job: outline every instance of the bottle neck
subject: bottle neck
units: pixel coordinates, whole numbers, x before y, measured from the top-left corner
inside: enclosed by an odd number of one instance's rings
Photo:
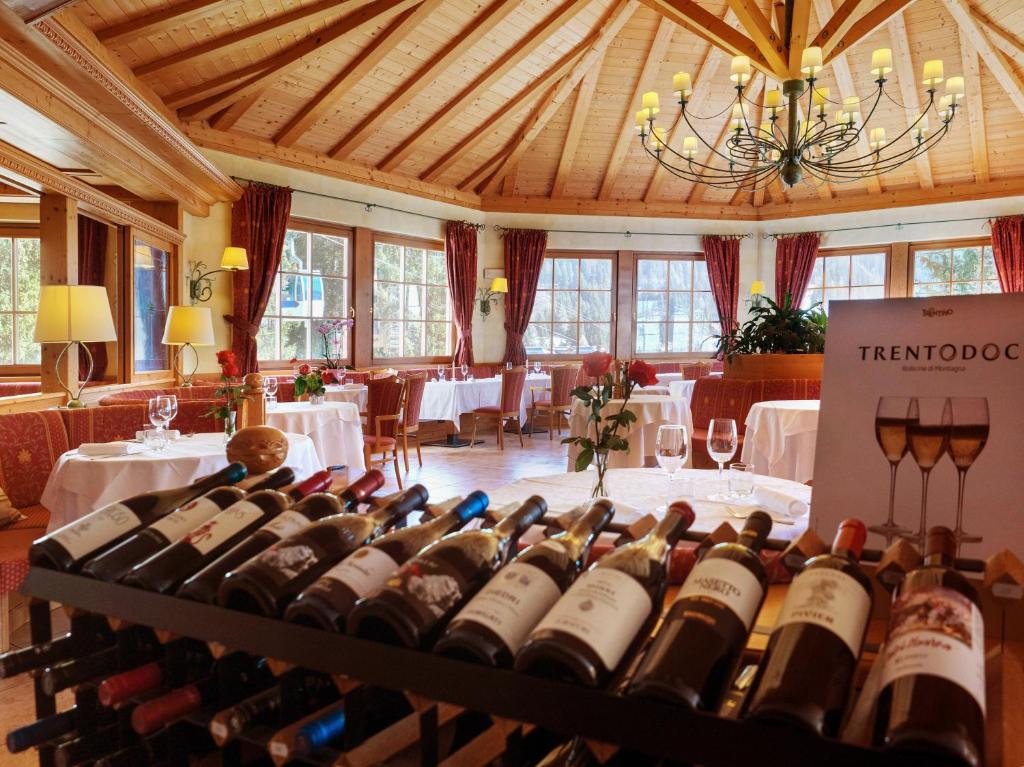
[[[376,469],[372,469],[350,484],[338,495],[347,510],[365,501],[384,484],[383,474]]]
[[[956,548],[956,541],[952,531],[944,527],[933,527],[927,532],[924,561],[925,566],[938,566],[951,569],[955,566]]]
[[[423,506],[426,502],[427,496],[425,489],[419,484],[406,491],[395,500],[383,507],[372,512],[368,516],[372,518],[377,526],[387,526],[405,517],[412,511]]]
[[[215,473],[199,479],[192,486],[192,488],[204,492],[223,485],[232,485],[244,479],[247,475],[247,470],[244,464],[235,462],[230,464],[222,470]]]
[[[737,543],[749,549],[755,553],[759,553],[763,546],[764,538],[758,532],[749,530],[743,530],[738,537]]]
[[[332,482],[332,476],[330,470],[324,470],[313,475],[290,490],[286,495],[293,501],[298,501],[307,496],[319,492],[323,492],[329,489]]]
[[[527,529],[541,518],[546,510],[546,503],[538,497],[534,496],[529,499],[515,511],[504,518],[490,531],[499,537],[509,540],[517,539]]]
[[[952,553],[940,550],[927,553],[923,559],[923,565],[933,567],[942,567],[948,569],[954,568],[955,564],[955,558]]]
[[[667,545],[671,547],[675,545],[690,526],[690,520],[678,514],[672,513],[666,513],[665,517],[661,520],[651,533],[647,536],[649,540]]]
[[[294,471],[289,468],[281,468],[274,472],[263,480],[248,488],[248,492],[254,492],[266,489],[278,489],[294,482],[295,478]]]
[[[599,506],[595,505],[566,532],[557,537],[567,549],[573,559],[578,559],[585,555],[610,520],[613,514],[613,507],[604,505]]]

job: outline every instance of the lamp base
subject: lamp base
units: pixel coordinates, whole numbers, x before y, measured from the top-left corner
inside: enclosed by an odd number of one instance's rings
[[[75,398],[70,398],[66,404],[65,407],[69,409],[74,409],[85,408],[86,404],[82,400]]]
[[[188,388],[193,386],[193,382],[190,380],[184,380],[184,379],[179,383],[179,388]]]

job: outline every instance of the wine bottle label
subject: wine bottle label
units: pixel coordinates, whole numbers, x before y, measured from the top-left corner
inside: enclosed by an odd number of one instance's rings
[[[704,559],[696,565],[678,593],[676,601],[687,599],[706,599],[717,603],[727,608],[737,616],[745,628],[749,629],[761,605],[764,593],[764,589],[753,573],[741,564],[733,560],[721,558]]]
[[[171,543],[178,541],[195,528],[223,510],[213,500],[201,496],[182,507],[152,524],[150,528],[160,533]]]
[[[143,525],[140,519],[126,504],[114,503],[98,510],[54,532],[50,537],[62,545],[70,556],[76,560],[84,557],[115,539]]]
[[[789,589],[774,630],[791,623],[810,623],[831,631],[847,645],[855,658],[859,656],[863,639],[864,628],[870,615],[871,601],[863,586],[850,576],[838,570],[826,568],[812,568],[805,571],[795,578]]]
[[[545,630],[554,630],[566,633],[583,642],[593,650],[609,670],[616,667],[652,610],[651,598],[640,584],[626,573],[609,568],[597,568],[587,572],[578,579],[539,623],[533,633]]]
[[[283,539],[297,532],[310,524],[310,520],[302,514],[293,510],[287,510],[278,515],[272,520],[260,528],[261,531],[266,531],[272,533],[279,539]]]
[[[367,546],[359,549],[344,560],[326,572],[323,577],[341,583],[353,592],[358,599],[364,597],[387,580],[389,576],[399,569],[399,565],[385,552],[371,546]]]
[[[959,591],[936,586],[912,591],[898,597],[892,606],[886,643],[882,680],[883,688],[900,677],[923,674],[938,676],[953,682],[968,692],[978,703],[984,714],[986,707],[984,656],[984,629],[982,616],[976,605]]]
[[[560,589],[550,576],[537,567],[526,563],[514,562],[495,575],[457,616],[455,620],[468,620],[490,629],[502,640],[514,655],[525,641],[531,631],[558,600],[561,595]]]
[[[252,502],[243,500],[234,504],[190,532],[181,541],[194,547],[200,554],[205,555],[209,553],[236,534],[265,516],[265,511]]]

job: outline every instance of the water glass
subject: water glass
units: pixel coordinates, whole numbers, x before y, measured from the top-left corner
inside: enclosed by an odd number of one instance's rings
[[[167,445],[167,433],[162,429],[145,429],[143,433],[143,443],[146,448],[158,451],[163,450]]]
[[[656,448],[655,455],[659,465],[668,475],[670,484],[673,480],[675,473],[687,461],[689,446],[689,434],[685,425],[673,425],[668,424],[659,426],[656,439]]]
[[[739,498],[745,498],[753,494],[755,483],[755,467],[750,464],[736,462],[729,465],[730,474],[729,477],[729,490],[732,495]]]
[[[509,371],[513,370],[512,369],[512,365],[511,361],[507,361],[505,364],[505,369]]]
[[[462,364],[460,370],[462,377],[463,381],[467,380],[467,376],[469,371],[469,368],[467,364]]]
[[[437,381],[445,381],[445,369],[444,365],[437,365]]]
[[[275,377],[271,376],[264,379],[264,388],[268,398],[276,398],[279,387],[279,380]]]
[[[162,430],[170,419],[172,415],[172,409],[171,398],[167,396],[159,396],[148,399],[148,418],[156,430]]]
[[[542,367],[540,362],[535,360],[533,364],[533,367],[534,373],[539,375],[541,372],[541,367]]]
[[[711,420],[709,426],[707,434],[707,447],[708,455],[719,465],[719,480],[723,479],[725,463],[732,459],[735,454],[738,444],[738,432],[735,420],[730,418],[717,418]]]
[[[166,395],[170,402],[170,415],[167,420],[167,424],[168,428],[176,417],[178,413],[178,403],[176,395]]]

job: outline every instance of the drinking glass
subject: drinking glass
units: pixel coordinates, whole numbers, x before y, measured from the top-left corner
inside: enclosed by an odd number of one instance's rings
[[[709,456],[719,465],[719,480],[723,479],[725,463],[732,459],[735,454],[738,443],[738,435],[736,421],[730,418],[717,418],[710,421],[707,437],[707,448]]]
[[[169,427],[171,423],[176,417],[178,413],[178,403],[176,395],[166,395],[170,401],[170,415],[167,421],[167,426]]]
[[[928,490],[928,484],[931,471],[945,453],[949,442],[952,420],[951,406],[948,398],[923,397],[910,399],[907,415],[907,436],[909,450],[918,465],[922,475],[922,491],[920,525],[917,533],[909,536],[922,547],[925,543]]]
[[[143,442],[146,448],[158,451],[162,450],[167,445],[166,432],[162,430],[152,429],[146,429],[143,433]]]
[[[736,462],[729,465],[730,472],[729,479],[729,490],[732,495],[740,498],[744,498],[753,494],[755,483],[755,467],[750,464]]]
[[[164,428],[171,417],[171,401],[169,397],[165,396],[159,396],[148,399],[148,416],[151,423],[154,427],[155,431],[159,432],[159,437],[165,439],[166,435],[163,432]]]
[[[266,396],[265,404],[268,411],[275,409],[277,404],[277,395],[279,387],[279,383],[277,377],[267,377],[264,381],[264,385]]]
[[[444,365],[437,365],[437,381],[445,381],[445,369]]]
[[[903,397],[880,397],[876,408],[875,423],[876,440],[890,466],[890,484],[888,516],[884,524],[869,526],[869,530],[883,536],[888,547],[894,537],[911,532],[908,528],[894,523],[894,507],[896,483],[898,467],[908,451],[907,421],[911,398]]]
[[[670,483],[673,481],[675,473],[687,461],[689,446],[689,434],[685,425],[676,425],[666,424],[659,426],[656,439],[656,458],[659,465],[668,475]]]
[[[507,361],[505,364],[505,369],[510,371],[512,369],[512,365],[511,361]]]
[[[467,377],[469,370],[468,364],[462,364],[460,369],[462,376],[463,381],[467,380]]]
[[[541,368],[542,366],[540,361],[535,360],[533,363],[533,367],[534,373],[539,375],[541,372]]]
[[[958,472],[958,490],[955,535],[958,555],[962,543],[976,543],[982,541],[981,537],[967,534],[962,527],[964,497],[966,474],[985,447],[989,433],[989,411],[987,398],[975,397],[950,397],[951,427],[947,450]]]

